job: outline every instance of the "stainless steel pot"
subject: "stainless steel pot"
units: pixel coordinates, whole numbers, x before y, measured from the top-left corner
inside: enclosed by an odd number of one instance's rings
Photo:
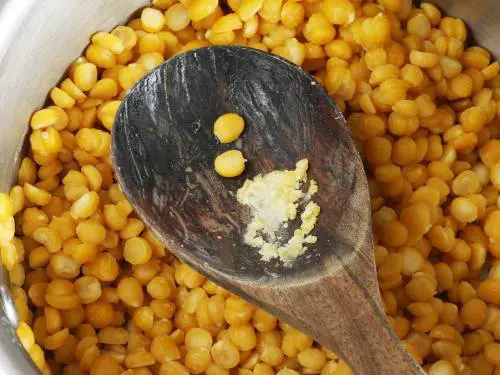
[[[14,181],[28,130],[28,121],[32,112],[43,104],[51,87],[59,81],[69,63],[79,56],[89,40],[90,35],[99,30],[109,30],[126,19],[137,9],[147,4],[149,0],[0,0],[0,191],[7,191]],[[9,293],[8,278],[0,267],[0,374],[11,375],[30,375],[38,373],[36,369],[15,336],[15,328],[17,324],[17,315]],[[474,32],[475,40],[500,58],[500,26],[496,26],[500,13],[500,0],[435,0],[437,4],[451,15],[463,17]]]
[[[0,191],[7,191],[14,181],[28,128],[30,113],[43,104],[51,87],[58,82],[71,61],[79,56],[89,41],[89,37],[98,30],[109,30],[126,20],[136,10],[150,2],[146,0],[0,0],[0,106],[1,110],[0,119]],[[0,375],[26,375],[39,374],[15,336],[17,318],[13,304],[8,292],[7,276],[0,268]]]

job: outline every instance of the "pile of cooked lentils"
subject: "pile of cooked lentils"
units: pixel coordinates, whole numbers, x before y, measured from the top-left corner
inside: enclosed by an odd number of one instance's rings
[[[424,2],[417,8],[408,0],[266,0],[155,0],[124,26],[94,34],[83,55],[74,61],[60,84],[51,90],[48,105],[31,116],[30,151],[20,165],[17,182],[9,193],[0,194],[0,236],[2,265],[8,270],[20,322],[16,334],[42,374],[141,375],[283,375],[306,374],[337,375],[353,374],[351,369],[334,354],[299,331],[227,291],[176,259],[139,219],[117,185],[110,155],[111,130],[116,110],[129,89],[150,70],[175,54],[209,45],[244,45],[284,57],[314,75],[343,111],[366,166],[370,189],[376,265],[383,303],[389,322],[415,360],[432,375],[500,375],[500,188],[500,65],[484,48],[467,46],[467,28],[462,20],[445,16],[434,5]]]

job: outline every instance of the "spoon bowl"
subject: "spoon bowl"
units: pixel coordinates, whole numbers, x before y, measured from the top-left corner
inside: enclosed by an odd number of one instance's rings
[[[226,274],[233,281],[280,283],[305,278],[313,278],[321,274],[326,258],[339,260],[349,256],[369,235],[369,198],[363,167],[341,113],[318,83],[299,68],[276,56],[241,47],[210,47],[174,57],[145,77],[129,94],[117,116],[113,152],[121,185],[138,212],[180,258],[196,267],[200,264],[210,276],[213,272]],[[313,251],[307,252],[288,268],[278,261],[262,262],[257,250],[243,243],[243,235],[249,220],[247,209],[236,202],[235,193],[246,179],[278,169],[294,169],[296,161],[303,158],[310,160],[308,175],[319,183],[320,191],[314,198],[324,210],[315,230],[318,240]],[[213,124],[220,115],[230,112],[238,113],[245,119],[246,129],[237,143],[221,144],[213,134]],[[235,147],[240,149],[248,160],[244,174],[232,179],[222,178],[214,171],[213,162],[217,155]]]
[[[198,49],[173,57],[141,79],[123,101],[114,123],[112,149],[119,183],[140,217],[177,257],[222,286],[271,312],[333,350],[344,359],[360,374],[420,374],[422,370],[412,360],[387,324],[381,305],[372,250],[369,195],[363,165],[341,112],[316,80],[298,67],[276,56],[244,47],[219,47]],[[314,233],[319,241],[287,267],[278,261],[263,262],[257,250],[243,243],[243,236],[250,219],[248,210],[236,201],[236,192],[246,179],[275,170],[293,169],[297,161],[304,158],[309,160],[308,176],[318,182],[319,190],[314,199],[322,209]],[[229,112],[239,113],[245,120],[246,128],[238,142],[222,145],[213,134],[213,123],[221,115]],[[213,162],[217,155],[231,148],[239,148],[248,160],[244,174],[234,179],[221,178],[214,170]]]

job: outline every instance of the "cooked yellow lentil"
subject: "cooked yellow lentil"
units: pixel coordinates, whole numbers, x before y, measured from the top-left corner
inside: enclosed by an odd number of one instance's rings
[[[152,0],[152,5],[126,25],[93,35],[86,53],[71,65],[63,82],[50,91],[50,104],[32,115],[31,153],[21,161],[16,186],[8,193],[0,194],[0,248],[2,264],[8,269],[14,298],[21,321],[16,332],[23,346],[44,374],[96,374],[227,375],[353,374],[337,356],[292,327],[224,290],[172,256],[136,216],[115,182],[109,151],[112,122],[123,95],[148,71],[177,53],[209,44],[240,44],[277,54],[311,71],[345,113],[368,172],[373,217],[374,251],[383,303],[390,322],[410,353],[431,374],[500,374],[500,260],[500,75],[500,66],[484,48],[466,46],[467,29],[461,20],[444,16],[434,5],[424,2],[416,9],[410,0],[227,0],[227,7],[213,0]]]
[[[217,156],[214,162],[214,167],[217,173],[221,176],[230,178],[238,176],[242,174],[245,168],[246,159],[244,157],[241,151],[237,150],[229,150]]]
[[[235,113],[227,113],[222,115],[215,121],[214,126],[214,134],[218,139],[222,143],[229,143],[235,141],[240,136],[244,129],[245,124],[243,118],[239,115]]]

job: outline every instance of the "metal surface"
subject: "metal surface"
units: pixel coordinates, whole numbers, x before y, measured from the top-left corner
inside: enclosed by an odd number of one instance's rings
[[[500,28],[499,24],[500,12],[500,0],[428,0],[435,4],[451,16],[462,18],[466,23],[472,35],[472,41],[487,49],[498,59],[500,59]]]
[[[0,191],[6,191],[11,185],[14,179],[27,131],[30,114],[43,103],[49,90],[61,77],[70,62],[78,56],[88,42],[90,35],[98,30],[108,30],[125,19],[138,8],[146,4],[148,0],[0,0],[0,187]],[[500,35],[497,20],[500,16],[500,0],[435,0],[437,4],[451,15],[462,17],[474,32],[475,40],[489,49],[496,57],[500,57]],[[3,283],[0,288],[0,375],[30,375],[36,373],[27,356],[15,338],[10,320],[12,303],[2,295],[7,289]]]
[[[69,64],[79,55],[88,43],[90,35],[99,30],[109,30],[126,20],[135,10],[147,4],[148,0],[0,0],[0,175],[0,191],[6,191],[14,180],[28,128],[30,114],[44,103],[47,94],[51,87],[58,82]],[[16,338],[12,320],[16,320],[12,302],[9,298],[7,285],[1,282],[8,276],[0,271],[0,375],[30,375],[38,373],[29,358]]]

